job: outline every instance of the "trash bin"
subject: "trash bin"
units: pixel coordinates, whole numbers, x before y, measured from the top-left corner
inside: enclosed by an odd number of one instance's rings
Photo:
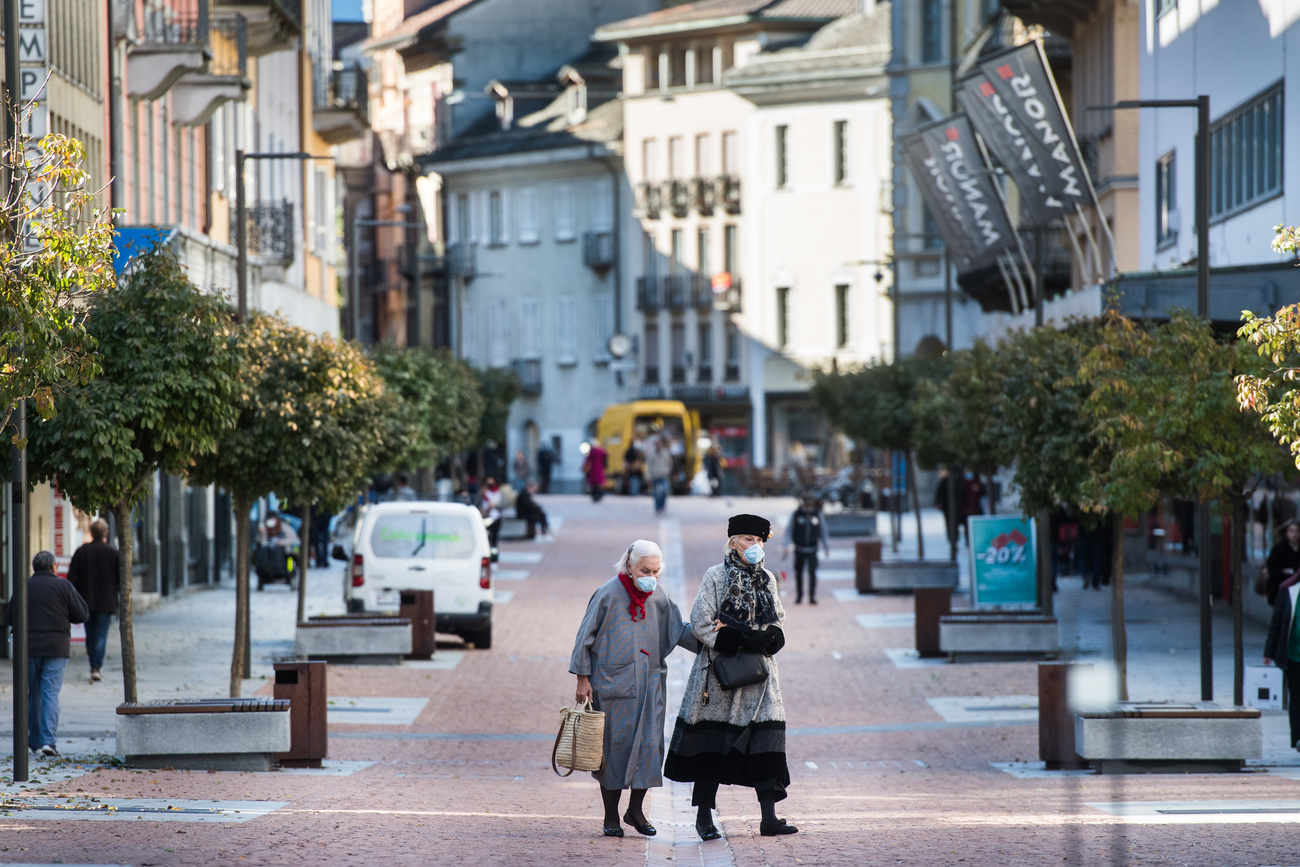
[[[915,646],[919,656],[923,658],[933,658],[945,655],[940,648],[940,620],[951,613],[951,587],[932,587],[930,588],[915,588],[914,593],[915,627]]]
[[[274,698],[290,700],[290,748],[288,752],[274,754],[282,767],[302,767],[319,768],[328,750],[326,662],[308,661],[275,662]]]
[[[433,590],[401,590],[399,616],[410,620],[412,633],[412,652],[406,655],[407,659],[430,660],[436,651],[434,595]]]
[[[872,563],[882,560],[882,541],[878,538],[855,542],[855,587],[860,594],[872,592]]]
[[[1068,700],[1068,681],[1072,663],[1051,662],[1038,664],[1039,755],[1047,770],[1060,770],[1081,769],[1089,767],[1089,762],[1077,754],[1076,747],[1074,714],[1070,710]]]

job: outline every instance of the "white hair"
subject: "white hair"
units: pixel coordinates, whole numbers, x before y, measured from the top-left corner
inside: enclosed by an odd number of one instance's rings
[[[663,555],[659,546],[653,541],[641,539],[632,543],[626,551],[614,565],[616,569],[625,574],[631,575],[633,568],[643,560],[649,557],[655,557],[660,559],[662,565]]]
[[[749,535],[747,534],[738,534],[729,537],[724,546],[724,556],[733,550],[733,543],[743,535]],[[764,542],[768,541],[760,537],[755,537]]]

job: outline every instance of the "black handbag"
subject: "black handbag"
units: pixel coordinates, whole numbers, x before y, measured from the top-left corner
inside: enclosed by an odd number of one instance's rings
[[[728,691],[742,687],[763,682],[769,677],[769,670],[765,655],[760,653],[745,651],[741,651],[731,654],[714,654],[711,658],[711,665],[715,677],[722,689]]]

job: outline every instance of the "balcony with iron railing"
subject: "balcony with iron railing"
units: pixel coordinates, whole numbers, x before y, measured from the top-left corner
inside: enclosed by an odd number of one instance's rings
[[[152,9],[144,11],[137,25],[138,40],[129,45],[127,60],[127,73],[130,97],[156,100],[168,91],[187,73],[204,71],[210,56],[208,49],[210,21],[206,2],[199,2],[196,9],[185,11],[169,8]]]
[[[512,363],[512,369],[518,378],[521,386],[521,394],[525,396],[539,396],[542,392],[542,382],[541,361],[537,359],[514,359]]]
[[[641,312],[654,312],[660,310],[663,306],[660,280],[655,275],[638,277],[636,280],[637,310]]]
[[[583,234],[583,260],[585,266],[598,270],[610,268],[614,263],[614,237],[612,232],[606,231],[590,231]]]
[[[691,205],[690,191],[687,182],[679,180],[670,180],[663,184],[663,196],[667,201],[670,212],[676,217],[683,218],[689,214]]]
[[[638,185],[637,194],[637,206],[643,216],[648,219],[658,219],[661,213],[662,205],[662,189],[658,183],[650,182],[644,182]]]
[[[713,179],[696,177],[691,182],[691,192],[693,204],[698,213],[707,216],[713,214],[717,197],[717,185]]]
[[[740,313],[742,309],[742,284],[739,276],[723,272],[713,276],[711,283],[713,309],[729,314]]]
[[[663,287],[662,296],[666,309],[677,311],[688,309],[691,305],[691,276],[686,274],[667,275],[663,279]]]
[[[302,32],[301,0],[212,0],[217,16],[224,17],[231,14],[238,14],[245,18],[248,24],[250,57],[259,57],[289,47]]]
[[[712,276],[703,274],[693,274],[690,279],[691,285],[691,292],[690,305],[698,310],[704,310],[713,309],[714,297],[712,286]]]
[[[329,144],[340,144],[361,138],[369,128],[369,103],[368,78],[364,69],[356,64],[339,69],[331,70],[325,87],[324,104],[314,106],[313,128],[317,134]]]
[[[717,200],[728,214],[739,214],[741,209],[741,181],[739,177],[734,175],[721,175],[716,180],[716,196]]]
[[[209,25],[208,48],[210,59],[205,70],[187,72],[172,88],[171,116],[174,121],[192,126],[203,125],[221,105],[230,101],[244,101],[252,84],[248,77],[248,43],[247,24],[241,15],[212,19]]]
[[[247,252],[281,264],[288,264],[295,259],[294,239],[295,233],[295,206],[291,201],[286,200],[279,202],[260,202],[246,208]],[[238,226],[237,215],[232,207],[231,226]]]
[[[447,246],[447,269],[450,274],[466,281],[474,280],[476,273],[476,245],[466,242],[459,242]]]

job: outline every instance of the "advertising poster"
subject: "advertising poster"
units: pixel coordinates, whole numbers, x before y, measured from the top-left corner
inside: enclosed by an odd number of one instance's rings
[[[967,519],[971,553],[972,601],[975,608],[1037,609],[1037,577],[1034,520],[1017,515],[995,515],[991,516],[972,516]]]

